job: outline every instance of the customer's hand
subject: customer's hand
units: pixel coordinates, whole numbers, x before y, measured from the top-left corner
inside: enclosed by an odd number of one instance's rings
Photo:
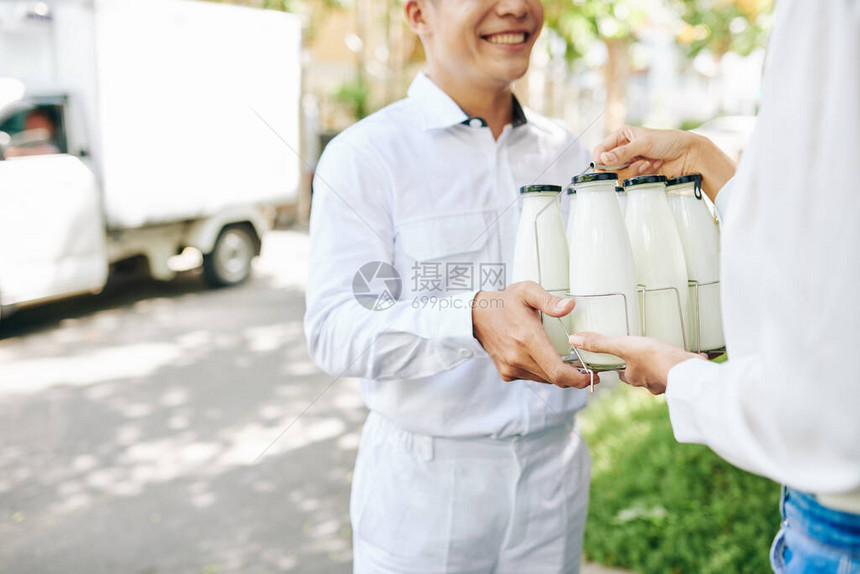
[[[660,173],[670,178],[693,173],[701,173],[703,177],[703,190],[712,200],[727,181],[734,175],[735,167],[734,161],[725,154],[712,142],[703,136],[680,130],[657,130],[645,128],[625,126],[609,136],[594,149],[594,163],[612,166],[630,164],[625,169],[617,170],[620,180],[640,175]]]
[[[627,365],[626,370],[619,375],[622,380],[633,386],[646,387],[653,395],[665,393],[669,370],[676,365],[689,359],[706,359],[703,355],[695,354],[655,338],[632,336],[610,337],[595,333],[583,332],[572,335],[569,340],[573,346],[588,351],[611,354],[620,357]]]
[[[589,384],[590,378],[572,366],[563,362],[551,343],[543,327],[538,310],[553,317],[564,317],[574,309],[573,299],[563,299],[550,294],[535,282],[516,282],[503,291],[481,291],[475,298],[472,314],[474,335],[491,357],[501,378],[506,381],[521,379],[554,384],[560,387],[570,387],[583,388]]]

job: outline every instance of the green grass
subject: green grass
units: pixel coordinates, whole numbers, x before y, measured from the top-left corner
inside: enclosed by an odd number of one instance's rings
[[[585,553],[590,560],[643,573],[770,573],[768,557],[769,546],[779,526],[779,486],[771,481],[734,468],[703,446],[679,444],[674,440],[665,401],[662,397],[653,397],[647,391],[621,385],[591,403],[580,418],[582,430],[592,449],[593,472],[588,519],[585,536]]]

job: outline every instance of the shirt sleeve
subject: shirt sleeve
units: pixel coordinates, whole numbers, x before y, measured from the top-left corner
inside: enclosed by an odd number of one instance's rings
[[[732,190],[734,186],[735,177],[726,182],[717,194],[715,200],[714,205],[718,218],[721,222],[725,221],[729,213],[733,194]]]
[[[472,306],[476,291],[440,298],[431,305],[417,305],[412,301],[379,300],[376,311],[360,303],[356,295],[372,308],[373,298],[362,297],[363,283],[371,279],[371,288],[381,291],[384,284],[391,296],[396,296],[399,278],[386,276],[385,272],[393,262],[395,234],[392,217],[393,191],[392,180],[384,163],[373,150],[336,139],[330,143],[321,159],[315,180],[310,227],[310,264],[307,283],[305,328],[310,354],[317,365],[333,376],[353,376],[381,381],[429,376],[455,367],[484,351],[473,335]]]
[[[823,373],[807,372],[796,364],[810,357],[791,357],[753,356],[720,364],[693,358],[671,369],[666,394],[674,435],[679,442],[705,444],[726,460],[743,469],[809,492],[847,492],[860,488],[860,453],[858,447],[860,432],[860,416],[844,404],[857,404],[856,381],[850,379],[828,380]]]
[[[694,358],[673,367],[669,374],[666,396],[675,437],[680,441],[705,444],[730,463],[796,488],[820,494],[853,492],[860,488],[860,390],[855,363],[860,342],[860,298],[856,293],[860,278],[860,227],[856,222],[860,201],[854,187],[843,183],[854,178],[860,142],[860,70],[854,56],[860,47],[860,5],[856,2],[813,3],[789,0],[777,4],[763,88],[764,97],[754,133],[730,187],[717,195],[717,207],[726,220],[722,238],[724,290],[723,315],[730,360],[720,365]],[[822,162],[831,167],[824,175],[814,167]]]

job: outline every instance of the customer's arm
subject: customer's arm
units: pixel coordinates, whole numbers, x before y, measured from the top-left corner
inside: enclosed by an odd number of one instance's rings
[[[623,169],[618,170],[620,180],[645,174],[659,173],[671,177],[695,173],[701,173],[703,177],[703,190],[713,202],[724,185],[734,176],[736,166],[734,162],[712,142],[703,136],[680,130],[659,130],[637,127],[625,126],[609,136],[594,149],[594,162],[606,165],[628,165]]]

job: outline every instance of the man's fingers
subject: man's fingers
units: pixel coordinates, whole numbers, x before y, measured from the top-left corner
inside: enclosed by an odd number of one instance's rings
[[[532,358],[528,357],[518,368],[534,376],[527,379],[545,383],[550,382],[550,378]]]
[[[582,389],[589,386],[592,381],[592,376],[586,373],[579,373],[578,369],[573,369],[577,372],[577,376],[572,382],[562,383],[556,383],[557,386],[566,387],[570,387]],[[597,386],[600,382],[600,378],[598,374],[594,372],[593,377],[593,384]]]
[[[582,374],[574,367],[565,363],[550,342],[546,334],[542,332],[540,336],[535,337],[528,349],[529,353],[539,369],[546,375],[548,381],[559,386],[582,388],[590,383],[588,375]],[[597,382],[597,376],[594,381]]]
[[[575,334],[570,336],[569,340],[572,346],[588,351],[613,354],[623,358],[627,354],[623,344],[620,341],[621,337],[609,337],[596,333],[584,332]]]
[[[515,364],[506,362],[496,363],[497,370],[500,376],[503,380],[508,382],[516,380],[528,380],[546,384],[552,384],[549,378],[537,364],[530,357],[526,356],[522,361]]]
[[[553,384],[545,378],[530,371],[522,369],[515,369],[516,373],[515,378],[518,380],[527,380],[534,381],[539,383],[548,384]]]
[[[556,318],[565,316],[571,313],[576,304],[573,298],[561,298],[550,295],[552,297],[556,300],[548,304],[545,308],[540,308],[546,314]]]
[[[557,297],[544,290],[540,285],[534,283],[525,287],[523,294],[523,300],[528,306],[541,311],[553,317],[561,317],[567,315],[573,310],[575,303],[573,299]]]

